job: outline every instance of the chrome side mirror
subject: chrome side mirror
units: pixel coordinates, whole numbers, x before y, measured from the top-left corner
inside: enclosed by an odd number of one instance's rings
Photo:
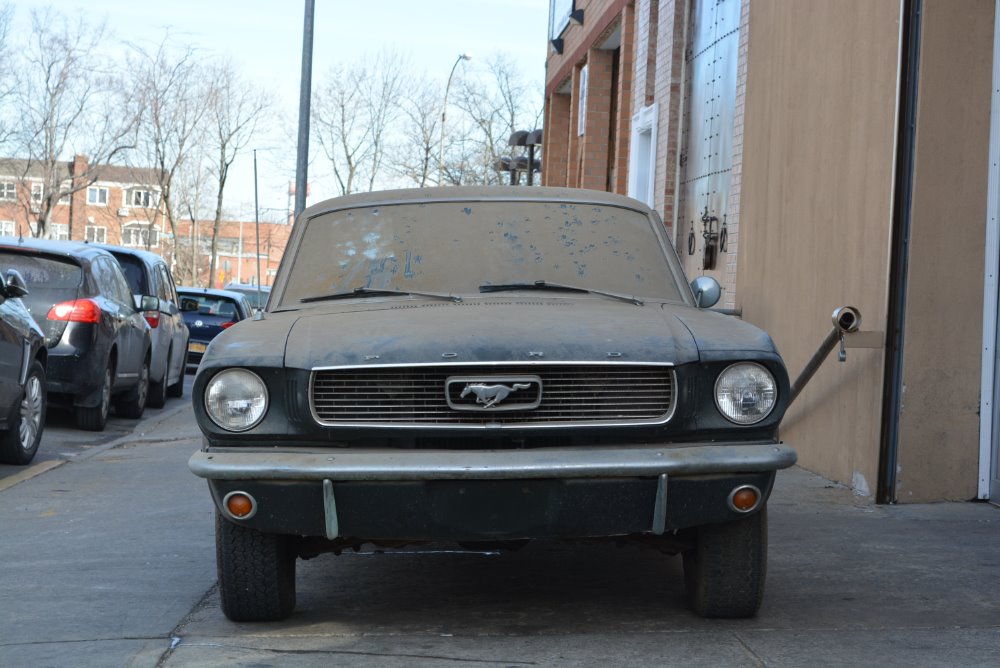
[[[696,306],[702,309],[709,308],[715,305],[721,297],[721,287],[717,281],[710,276],[703,275],[698,277],[691,282],[691,289],[694,294]]]
[[[22,297],[29,294],[25,280],[16,269],[9,269],[6,276],[6,283],[4,291],[7,297]]]
[[[141,297],[140,304],[140,311],[160,311],[160,300],[154,296],[145,295]]]

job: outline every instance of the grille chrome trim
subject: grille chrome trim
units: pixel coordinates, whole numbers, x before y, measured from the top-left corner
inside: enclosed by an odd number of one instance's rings
[[[677,403],[676,374],[672,364],[605,362],[497,362],[473,364],[366,365],[313,368],[310,376],[308,399],[313,420],[322,426],[391,429],[475,430],[534,429],[663,425],[672,419]],[[446,381],[454,375],[474,376],[478,373],[501,373],[512,376],[523,375],[527,367],[543,381],[544,393],[540,405],[534,409],[499,413],[491,411],[455,411],[447,404]]]

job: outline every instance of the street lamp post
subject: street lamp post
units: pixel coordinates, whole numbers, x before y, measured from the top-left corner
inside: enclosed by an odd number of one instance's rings
[[[441,128],[438,161],[438,185],[442,185],[444,172],[443,167],[443,155],[445,132],[445,125],[449,91],[455,71],[459,63],[464,60],[471,60],[471,55],[467,53],[462,53],[457,58],[451,69],[446,85],[442,110]]]

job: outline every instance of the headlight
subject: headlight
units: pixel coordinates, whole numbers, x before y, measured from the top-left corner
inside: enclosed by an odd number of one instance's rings
[[[738,363],[730,366],[721,373],[715,385],[715,394],[716,404],[721,413],[729,420],[737,424],[746,425],[757,423],[769,415],[775,404],[777,393],[776,384],[773,376],[767,369],[757,363]]]
[[[218,374],[209,381],[205,393],[205,407],[209,416],[214,423],[226,431],[240,432],[248,430],[257,425],[265,415],[268,405],[268,394],[265,384],[258,375],[245,369],[229,369]]]

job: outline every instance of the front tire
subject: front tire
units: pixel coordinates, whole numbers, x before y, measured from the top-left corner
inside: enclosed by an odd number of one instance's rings
[[[45,420],[46,410],[45,369],[37,359],[31,363],[21,397],[17,423],[8,430],[0,433],[0,463],[18,465],[25,465],[31,462],[38,450]]]
[[[233,621],[276,621],[288,617],[295,608],[295,578],[296,556],[290,536],[265,533],[235,524],[225,519],[216,512],[216,550],[219,587],[222,609],[227,618]]]
[[[766,575],[767,549],[767,521],[766,507],[754,514],[728,523],[700,526],[695,531],[695,546],[683,554],[685,582],[689,604],[698,615],[710,618],[744,618],[753,616],[759,608],[763,598]]]

